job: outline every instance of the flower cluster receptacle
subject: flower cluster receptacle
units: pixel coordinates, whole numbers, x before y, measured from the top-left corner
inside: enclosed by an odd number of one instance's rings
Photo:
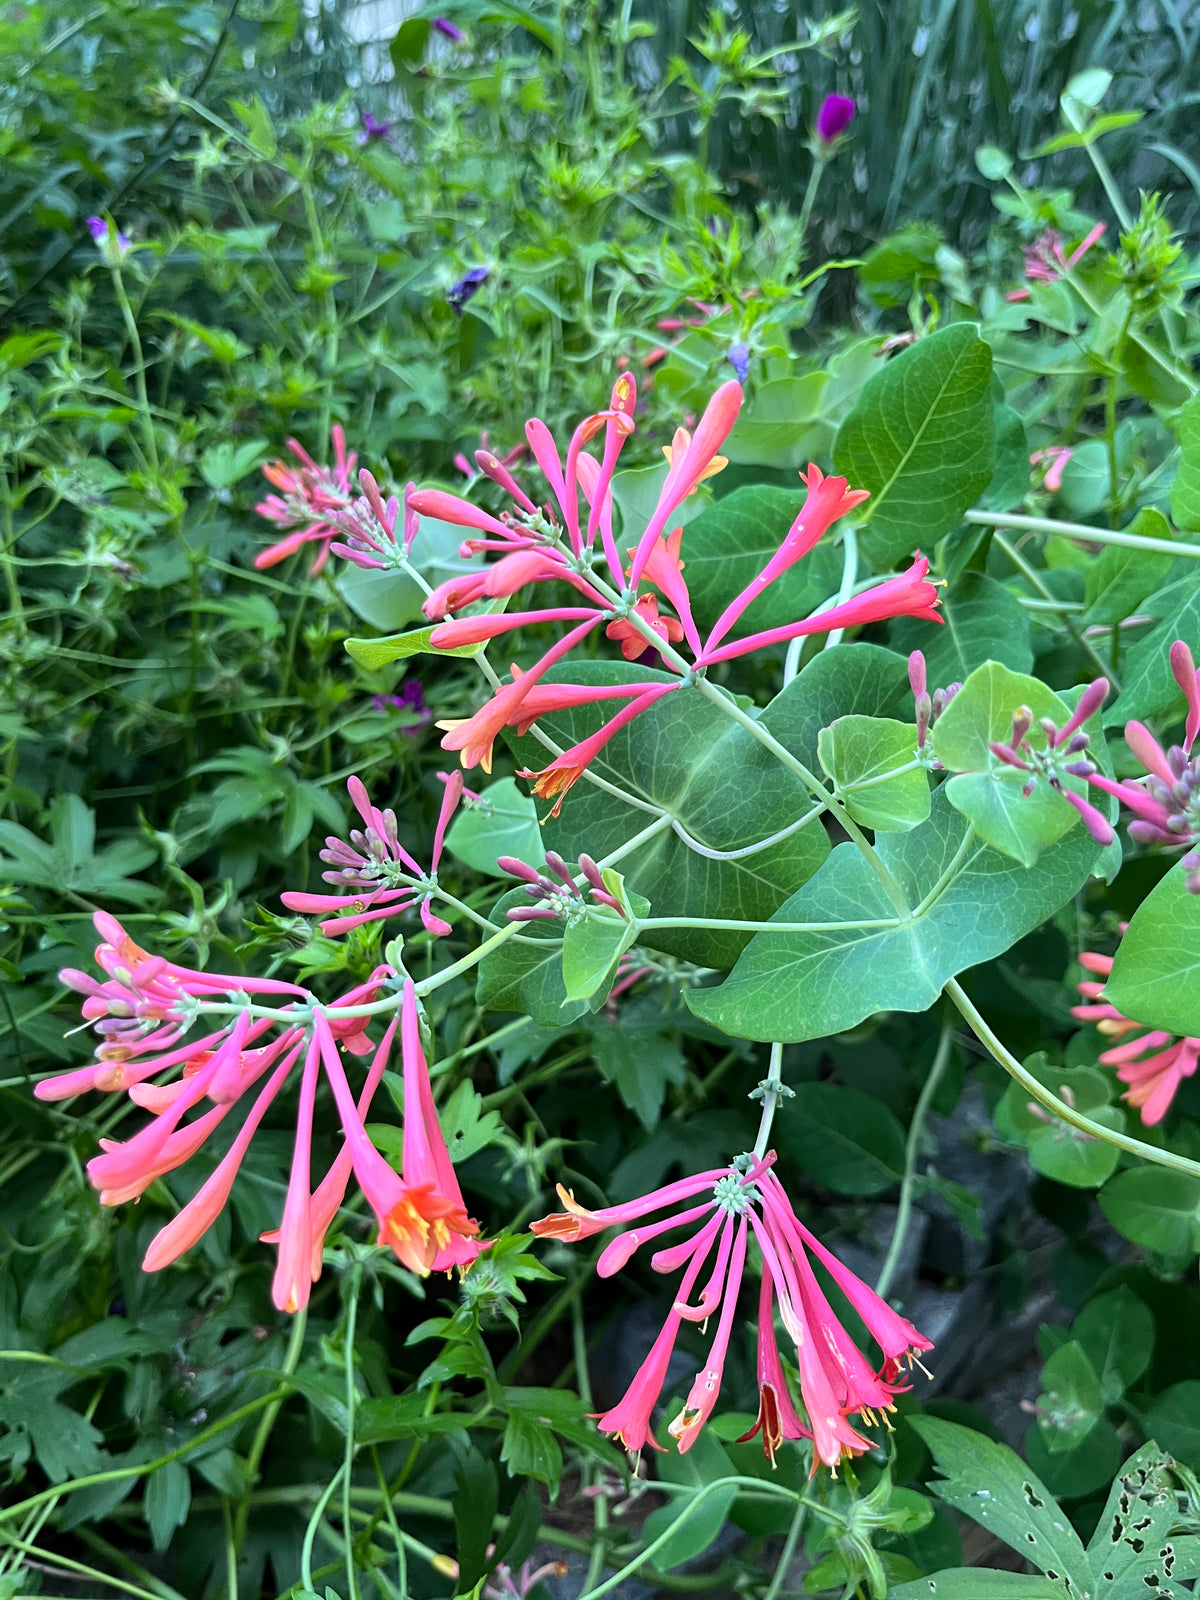
[[[570,867],[558,853],[551,850],[546,853],[546,863],[554,877],[529,864],[508,856],[499,857],[497,865],[506,873],[523,880],[527,892],[538,904],[526,907],[512,907],[507,914],[509,921],[564,920],[570,924],[584,914],[586,905]],[[620,903],[608,890],[599,867],[589,855],[579,856],[578,870],[588,886],[592,900],[624,917],[625,913]]]
[[[334,515],[334,527],[338,537],[330,546],[331,553],[365,570],[407,569],[409,552],[418,529],[418,520],[409,508],[408,498],[415,485],[406,485],[403,502],[393,495],[385,501],[374,477],[368,470],[362,469],[357,476],[362,493]]]
[[[1030,795],[1041,779],[1072,805],[1097,843],[1106,845],[1112,842],[1115,832],[1102,813],[1068,783],[1066,779],[1091,780],[1096,771],[1095,765],[1083,756],[1090,742],[1082,727],[1102,706],[1108,694],[1109,684],[1107,678],[1097,678],[1085,689],[1075,710],[1061,730],[1049,717],[1040,718],[1036,725],[1045,737],[1045,747],[1035,746],[1030,737],[1035,724],[1032,711],[1024,705],[1014,712],[1009,742],[991,741],[989,747],[993,754],[1006,765],[1030,774],[1022,793]]]
[[[1078,983],[1078,990],[1085,1003],[1071,1008],[1077,1019],[1094,1023],[1101,1034],[1114,1042],[1098,1056],[1101,1064],[1115,1068],[1117,1077],[1128,1086],[1122,1098],[1139,1110],[1142,1122],[1148,1127],[1162,1122],[1183,1079],[1195,1074],[1200,1055],[1200,1038],[1175,1036],[1131,1019],[1103,999],[1104,982],[1112,972],[1113,957],[1085,950],[1079,957],[1082,968],[1093,976]]]
[[[342,889],[341,894],[319,894],[288,890],[280,896],[287,909],[303,914],[333,914],[319,925],[326,938],[406,911],[419,902],[421,921],[430,933],[441,936],[449,934],[452,926],[433,912],[433,897],[447,829],[464,792],[462,773],[457,771],[439,775],[444,787],[432,849],[430,870],[427,874],[399,840],[396,813],[374,806],[361,780],[353,775],[347,782],[348,793],[365,826],[351,832],[348,842],[329,835],[319,856],[331,869],[322,874],[325,881]]]
[[[1103,237],[1106,231],[1106,225],[1098,222],[1069,254],[1065,252],[1060,234],[1054,229],[1044,230],[1024,252],[1024,273],[1027,280],[1033,283],[1054,283],[1069,273]],[[1019,288],[1008,293],[1006,299],[1010,302],[1022,302],[1031,299],[1029,288]]]
[[[706,1361],[668,1430],[682,1454],[692,1446],[717,1403],[752,1236],[761,1257],[758,1327],[759,1414],[746,1439],[759,1436],[771,1464],[784,1439],[811,1439],[813,1446],[812,1471],[872,1448],[849,1419],[885,1420],[913,1359],[932,1348],[931,1343],[828,1251],[797,1217],[775,1172],[776,1153],[742,1156],[725,1169],[711,1169],[667,1185],[630,1202],[593,1211],[583,1207],[560,1185],[558,1192],[565,1209],[530,1225],[535,1235],[573,1242],[617,1226],[623,1229],[606,1247],[597,1261],[597,1274],[606,1278],[621,1270],[643,1244],[680,1228],[695,1228],[683,1242],[658,1249],[649,1263],[658,1274],[684,1273],[667,1321],[623,1398],[597,1419],[602,1430],[618,1438],[632,1455],[657,1444],[651,1424],[683,1321],[702,1324],[716,1313],[719,1322]],[[821,1264],[850,1303],[883,1354],[875,1371],[836,1317],[814,1273],[813,1260]],[[780,1355],[775,1326],[776,1309],[795,1350],[799,1393],[807,1421],[796,1409]]]

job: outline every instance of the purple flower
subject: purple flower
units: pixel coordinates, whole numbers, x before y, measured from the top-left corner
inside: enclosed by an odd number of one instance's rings
[[[748,379],[750,360],[750,351],[745,341],[737,341],[728,348],[727,358],[739,383],[745,385]]]
[[[462,308],[478,291],[490,275],[490,269],[486,267],[477,267],[469,271],[446,291],[446,298],[456,315],[461,315]]]
[[[125,233],[118,230],[115,235],[115,244],[112,242],[108,223],[102,217],[94,215],[86,219],[86,226],[92,239],[110,264],[115,260],[119,261],[127,253],[131,246],[131,240]]]
[[[825,97],[818,112],[815,124],[815,132],[818,139],[822,144],[828,145],[838,138],[846,129],[855,116],[856,108],[854,99],[836,94],[830,94]]]
[[[466,42],[466,35],[463,30],[451,21],[442,17],[434,19],[432,27],[454,43],[462,44]]]
[[[371,700],[371,708],[379,712],[399,711],[407,714],[405,732],[415,732],[430,721],[432,712],[425,703],[422,682],[412,677],[401,684],[399,693],[374,695]]]
[[[392,124],[388,121],[376,119],[369,111],[362,111],[360,115],[361,131],[357,139],[360,144],[386,139],[390,133]]]

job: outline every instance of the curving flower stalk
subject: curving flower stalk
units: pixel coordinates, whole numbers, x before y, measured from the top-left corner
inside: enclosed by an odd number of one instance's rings
[[[621,1270],[644,1244],[681,1229],[693,1229],[682,1242],[657,1250],[649,1264],[658,1273],[684,1273],[664,1326],[622,1400],[598,1418],[600,1429],[619,1438],[629,1451],[659,1447],[651,1423],[682,1321],[705,1322],[719,1308],[718,1324],[707,1359],[669,1430],[681,1453],[689,1449],[716,1405],[752,1234],[758,1245],[763,1276],[759,1300],[759,1418],[747,1438],[759,1434],[771,1463],[784,1437],[813,1440],[813,1471],[871,1447],[848,1420],[858,1414],[875,1423],[907,1385],[897,1380],[932,1344],[833,1256],[797,1218],[773,1169],[777,1157],[772,1153],[742,1156],[727,1168],[707,1170],[620,1205],[589,1211],[560,1186],[558,1192],[565,1209],[530,1225],[536,1235],[575,1242],[616,1225],[624,1230],[606,1246],[597,1263],[597,1274],[606,1278]],[[812,1269],[813,1256],[831,1274],[882,1351],[882,1366],[875,1372],[833,1313]],[[775,1306],[795,1347],[806,1422],[797,1413],[779,1355],[774,1326]],[[694,1303],[692,1294],[711,1262],[711,1268]]]

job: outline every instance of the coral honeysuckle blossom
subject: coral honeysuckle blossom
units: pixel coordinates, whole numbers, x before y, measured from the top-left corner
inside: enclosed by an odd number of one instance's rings
[[[928,561],[918,554],[909,570],[807,619],[737,639],[731,637],[744,612],[772,583],[806,555],[835,521],[862,503],[868,495],[810,465],[804,476],[808,496],[779,548],[703,638],[694,620],[681,557],[684,530],[671,522],[692,490],[726,464],[718,452],[737,420],[742,402],[742,385],[730,380],[715,391],[692,434],[681,427],[664,451],[669,466],[656,506],[634,542],[619,550],[613,526],[612,480],[623,445],[635,429],[636,383],[628,372],[615,383],[609,407],[581,421],[563,455],[545,425],[535,418],[526,425],[528,446],[551,490],[551,500],[539,505],[505,466],[484,451],[475,456],[482,472],[511,496],[512,507],[499,517],[448,491],[416,489],[407,495],[407,510],[474,530],[463,552],[498,551],[501,558],[484,569],[448,579],[425,602],[433,647],[446,649],[489,641],[529,623],[557,620],[569,629],[531,668],[514,674],[475,715],[448,726],[442,747],[460,752],[463,766],[490,769],[493,744],[505,727],[523,731],[551,711],[607,700],[627,702],[603,727],[538,772],[529,773],[536,795],[556,798],[555,815],[566,792],[616,731],[709,666],[808,634],[825,633],[904,615],[937,621],[938,588],[927,581]],[[636,660],[657,643],[677,682],[645,681],[599,687],[543,681],[548,671],[600,626],[628,660]],[[530,611],[454,616],[469,605],[504,598],[531,584],[558,580],[577,591],[572,603]],[[598,455],[584,448],[593,439],[600,441]],[[691,660],[676,653],[685,645]]]
[[[396,969],[385,964],[333,1003],[331,1019],[304,988],[283,981],[195,971],[148,953],[106,912],[94,917],[102,941],[94,953],[105,979],[67,968],[61,981],[84,996],[83,1015],[101,1037],[93,1064],[40,1081],[34,1091],[42,1101],[59,1101],[86,1091],[123,1092],[152,1118],[126,1140],[101,1139],[102,1152],[88,1163],[88,1176],[106,1206],[139,1199],[153,1182],[187,1163],[236,1107],[246,1111],[229,1149],[196,1194],[151,1241],[142,1265],[158,1272],[194,1246],[221,1214],[254,1135],[290,1078],[300,1076],[294,1153],[280,1228],[263,1239],[279,1246],[272,1298],[279,1309],[293,1312],[305,1305],[321,1270],[325,1238],[354,1172],[380,1221],[380,1241],[389,1244],[403,1263],[419,1273],[467,1264],[479,1252],[478,1227],[467,1216],[438,1122],[417,1029],[416,999],[411,982],[405,988],[402,1039],[406,1093],[403,1173],[398,1176],[368,1142],[362,1125],[389,1060],[396,1022],[374,1046],[363,1017],[336,1017],[336,1009],[368,1005],[399,986]],[[311,1148],[318,1083],[322,1070],[332,1086],[346,1142],[315,1190],[311,1187]],[[373,1057],[356,1101],[349,1090],[341,1054]],[[252,997],[275,1010],[272,1016],[254,1016]]]
[[[682,1453],[690,1448],[716,1405],[752,1235],[761,1255],[758,1333],[759,1414],[747,1439],[759,1435],[771,1464],[784,1439],[809,1438],[813,1444],[812,1472],[872,1447],[849,1420],[857,1415],[873,1423],[893,1408],[893,1397],[909,1386],[898,1379],[932,1344],[829,1252],[798,1219],[773,1169],[777,1157],[772,1153],[741,1156],[727,1168],[709,1170],[664,1186],[632,1202],[591,1211],[560,1186],[558,1192],[565,1208],[530,1225],[536,1235],[574,1242],[618,1225],[624,1229],[605,1247],[596,1266],[601,1278],[618,1273],[644,1243],[695,1224],[686,1240],[657,1250],[649,1262],[656,1273],[683,1273],[673,1306],[660,1333],[624,1397],[597,1420],[634,1455],[647,1445],[660,1450],[651,1422],[682,1322],[706,1323],[716,1313],[719,1321],[707,1359],[668,1430]],[[837,1319],[813,1271],[813,1258],[827,1270],[881,1350],[882,1363],[876,1372]],[[780,1356],[775,1329],[775,1308],[795,1350],[804,1417],[797,1411]],[[665,1210],[669,1214],[646,1224],[642,1219]]]
[[[1183,1079],[1194,1075],[1200,1056],[1200,1038],[1179,1037],[1131,1019],[1103,999],[1104,982],[1112,972],[1113,957],[1085,951],[1079,957],[1080,965],[1093,976],[1076,985],[1086,1003],[1072,1007],[1072,1014],[1080,1020],[1094,1023],[1101,1034],[1114,1042],[1098,1056],[1101,1064],[1115,1068],[1117,1077],[1128,1086],[1122,1098],[1137,1109],[1145,1126],[1154,1126],[1163,1120]]]
[[[339,424],[330,430],[335,458],[333,469],[318,464],[295,439],[288,438],[287,446],[300,465],[292,466],[279,459],[262,466],[263,474],[280,493],[270,494],[255,507],[256,512],[282,529],[292,529],[283,539],[257,554],[254,565],[260,569],[270,568],[309,543],[317,543],[319,547],[310,568],[310,577],[319,574],[328,560],[331,544],[338,530],[333,518],[353,504],[352,477],[357,460],[356,453],[347,453],[345,432]]]

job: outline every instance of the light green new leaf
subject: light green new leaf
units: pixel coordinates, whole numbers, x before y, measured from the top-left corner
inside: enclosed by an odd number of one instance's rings
[[[1098,1375],[1105,1404],[1115,1404],[1125,1392],[1148,1368],[1153,1351],[1155,1330],[1153,1314],[1129,1287],[1122,1285],[1116,1289],[1093,1297],[1076,1318],[1071,1331],[1089,1358]]]
[[[1124,1014],[1149,1027],[1187,1036],[1200,1036],[1200,895],[1189,893],[1182,865],[1176,865],[1156,886],[1137,909],[1120,944],[1103,997]]]
[[[1098,1420],[1104,1407],[1099,1376],[1080,1344],[1074,1339],[1058,1348],[1045,1363],[1041,1377],[1043,1391],[1038,1401],[1038,1426],[1047,1449],[1054,1454],[1061,1454],[1081,1444]]]
[[[855,487],[872,491],[865,512],[871,518],[863,539],[864,551],[875,564],[886,567],[920,547],[928,549],[953,527],[991,480],[995,464],[994,409],[990,393],[992,355],[973,324],[960,323],[942,329],[895,357],[866,385],[856,405],[839,430],[834,449],[835,468]]]
[[[919,1012],[933,1005],[946,980],[968,967],[997,956],[1056,911],[1079,890],[1096,863],[1100,850],[1083,829],[1076,829],[1025,869],[969,834],[969,825],[938,791],[933,797],[930,820],[907,833],[881,835],[875,849],[916,913],[903,922],[876,875],[853,843],[839,844],[823,868],[776,912],[772,922],[834,924],[885,921],[890,925],[756,934],[723,984],[687,994],[687,1003],[698,1016],[732,1034],[757,1040],[799,1041],[844,1031],[872,1014],[888,1010]]]
[[[830,379],[826,371],[814,371],[801,376],[774,379],[760,386],[742,411],[733,430],[722,448],[722,454],[733,463],[764,466],[780,470],[801,468],[815,455],[825,455],[831,432],[823,422],[822,395]]]
[[[842,716],[902,717],[913,710],[904,658],[894,652],[870,643],[844,642],[816,654],[762,712],[760,720],[767,729],[813,772],[819,764],[818,742],[821,731]],[[910,739],[915,745],[915,727],[911,727]]]
[[[479,1004],[489,1009],[525,1012],[538,1027],[558,1028],[584,1014],[589,1008],[587,1000],[568,1001],[563,978],[561,923],[536,920],[522,925],[519,939],[512,938],[482,959],[479,965],[476,996]],[[499,900],[492,911],[492,920],[503,925],[508,908],[529,905],[531,901],[521,888],[515,888]]]
[[[634,942],[638,934],[637,922],[608,908],[590,907],[584,915],[568,925],[563,936],[562,959],[566,1006],[577,1000],[589,1000],[603,987],[606,993],[614,977],[618,961]],[[634,917],[643,917],[649,914],[650,906],[642,897],[634,896]]]
[[[1064,1592],[1061,1586],[1041,1577],[988,1568],[971,1567],[947,1569],[898,1585],[888,1585],[889,1600],[1061,1600]]]
[[[834,783],[836,794],[852,818],[863,826],[880,831],[904,831],[917,825],[930,814],[929,779],[923,767],[913,765],[916,754],[916,735],[914,725],[876,717],[853,715],[838,718],[818,735],[820,765]]]
[[[1191,532],[1200,531],[1200,396],[1195,396],[1182,407],[1179,418],[1178,437],[1181,459],[1170,494],[1172,517],[1179,528]]]

